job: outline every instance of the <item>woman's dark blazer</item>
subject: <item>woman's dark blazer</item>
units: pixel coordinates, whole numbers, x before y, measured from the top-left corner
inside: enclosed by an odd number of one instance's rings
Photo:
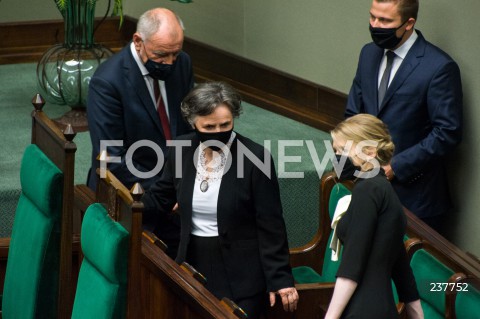
[[[289,253],[285,225],[282,213],[278,182],[272,158],[268,152],[264,152],[264,147],[237,133],[231,148],[232,165],[222,178],[218,199],[217,210],[218,229],[222,255],[226,265],[226,269],[234,299],[251,296],[260,292],[274,292],[280,289],[294,286],[289,260]],[[192,200],[196,174],[194,154],[199,144],[198,137],[193,133],[179,137],[179,140],[191,141],[191,146],[174,149],[170,149],[168,159],[161,177],[144,196],[145,214],[164,214],[170,211],[178,200],[181,217],[181,236],[179,249],[176,261],[180,263],[185,261],[192,225]],[[265,156],[271,167],[267,170],[260,165],[256,166],[251,160],[252,154],[263,163]],[[245,146],[250,156],[240,155]],[[239,169],[243,169],[243,176],[237,174]],[[268,176],[262,171],[267,171]]]

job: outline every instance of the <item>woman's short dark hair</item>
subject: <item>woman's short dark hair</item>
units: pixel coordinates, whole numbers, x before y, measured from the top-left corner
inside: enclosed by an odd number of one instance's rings
[[[196,85],[184,99],[181,105],[181,112],[186,121],[192,125],[193,125],[197,116],[206,116],[212,114],[218,106],[223,105],[227,106],[231,112],[233,117],[235,118],[239,116],[242,110],[241,103],[241,96],[233,87],[223,82],[207,82]]]

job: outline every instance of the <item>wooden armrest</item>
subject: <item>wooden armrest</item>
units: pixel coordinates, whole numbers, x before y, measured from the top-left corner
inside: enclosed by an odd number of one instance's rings
[[[231,310],[233,314],[235,314],[238,318],[242,319],[246,319],[249,317],[248,316],[243,309],[241,309],[238,305],[228,298],[224,297],[221,301],[221,304],[225,306],[227,309]]]
[[[407,319],[406,308],[406,307],[405,303],[401,302],[398,302],[396,306],[398,314],[400,319]]]
[[[151,242],[151,243],[156,245],[158,247],[163,251],[166,252],[166,251],[168,247],[165,243],[154,234],[152,232],[144,230],[142,234],[144,238],[145,238]]]
[[[207,278],[202,274],[199,272],[192,266],[186,262],[184,262],[179,266],[186,271],[203,285],[205,286],[207,282]]]
[[[290,312],[286,312],[283,308],[282,303],[278,295],[274,307],[268,307],[267,310],[266,319],[281,319],[304,318],[322,318],[325,314],[333,294],[334,287],[335,283],[310,283],[306,284],[295,284],[295,287],[299,295],[299,300],[296,311],[292,313]]]
[[[9,248],[10,242],[10,237],[6,237],[4,238],[0,238],[0,258],[2,259],[6,259],[8,255]]]
[[[325,290],[323,291],[333,290],[334,286],[335,286],[335,282],[331,282],[327,283],[309,283],[295,284],[295,288],[296,288],[298,292],[302,291],[306,291]]]
[[[447,285],[448,283],[447,289],[445,289],[445,314],[446,318],[455,318],[455,304],[457,292],[457,283],[459,284],[467,279],[467,275],[463,273],[454,273],[448,280]]]
[[[423,247],[423,243],[421,239],[417,238],[410,238],[404,242],[405,248],[409,259],[411,259],[414,253]]]
[[[75,206],[82,210],[84,213],[88,207],[90,205],[96,201],[95,197],[95,193],[90,188],[83,184],[78,184],[80,185],[75,185],[74,190],[74,198]]]
[[[307,265],[313,269],[318,273],[322,273],[323,263],[323,259],[325,254],[324,250],[326,249],[322,245],[321,234],[317,233],[312,240],[308,243],[302,246],[292,248],[289,250],[290,256],[290,263],[291,267],[307,266]]]

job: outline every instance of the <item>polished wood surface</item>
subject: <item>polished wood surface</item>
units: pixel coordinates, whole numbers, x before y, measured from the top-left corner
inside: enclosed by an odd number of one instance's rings
[[[72,218],[73,214],[73,200],[74,168],[76,147],[75,143],[66,139],[56,125],[41,111],[35,111],[32,115],[32,143],[38,145],[42,150],[62,171],[64,175],[63,196],[63,210],[61,226],[61,244],[59,290],[59,296],[58,300],[59,310],[59,318],[68,318],[71,314],[71,308],[73,297],[71,293],[72,269],[72,254],[73,222]]]
[[[63,20],[40,20],[40,21],[0,23],[0,40],[2,41],[0,47],[0,64],[24,63],[29,62],[38,62],[43,54],[53,45],[64,41],[64,25]],[[119,30],[118,17],[112,17],[105,20],[96,31],[94,37],[96,41],[110,48],[114,51],[118,51],[121,48],[132,38],[124,39],[123,28]],[[99,25],[100,19],[96,18],[96,25]]]
[[[434,247],[436,251],[440,251],[442,255],[441,258],[447,262],[452,264],[452,268],[457,269],[461,269],[466,275],[477,278],[480,278],[480,263],[474,256],[463,251],[427,225],[407,209],[404,209],[407,219],[407,236],[420,239],[425,245]]]
[[[144,237],[142,245],[142,298],[145,318],[179,318],[177,319],[237,318],[233,311],[223,304],[206,289],[203,284],[196,279],[191,273],[182,268],[169,257],[159,247]]]

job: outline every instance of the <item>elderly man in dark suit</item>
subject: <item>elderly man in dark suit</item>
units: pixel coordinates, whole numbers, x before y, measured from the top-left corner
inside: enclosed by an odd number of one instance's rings
[[[182,23],[172,11],[162,8],[157,8],[145,12],[139,19],[133,41],[121,51],[101,64],[90,81],[87,110],[89,128],[93,148],[91,169],[89,173],[88,186],[95,190],[97,181],[96,168],[100,166],[97,157],[103,147],[109,156],[107,167],[128,187],[139,181],[146,190],[157,179],[162,168],[167,149],[166,142],[192,130],[184,120],[180,111],[180,103],[193,86],[193,72],[190,58],[182,49],[184,37]],[[175,229],[164,230],[163,233],[172,233],[172,237],[178,237],[178,226],[171,226]],[[149,221],[145,220],[146,225],[149,229]]]
[[[438,230],[441,225],[441,216],[451,208],[444,158],[461,140],[462,130],[462,90],[460,72],[454,60],[444,52],[427,41],[419,31],[414,29],[418,11],[418,0],[373,0],[370,11],[370,32],[374,43],[366,44],[361,52],[356,75],[348,97],[346,117],[359,113],[368,113],[376,116],[387,124],[396,147],[395,155],[390,164],[384,168],[403,205],[432,227]]]

